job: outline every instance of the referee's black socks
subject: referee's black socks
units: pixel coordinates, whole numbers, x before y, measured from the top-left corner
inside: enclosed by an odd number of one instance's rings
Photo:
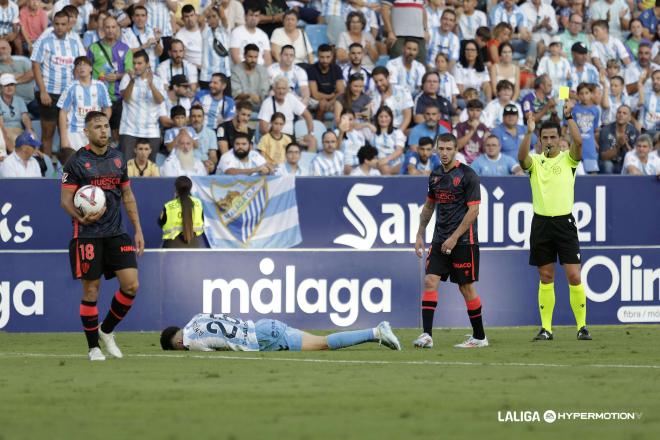
[[[482,319],[482,308],[481,301],[479,296],[471,300],[466,300],[467,310],[468,315],[473,329],[473,337],[476,339],[483,340],[485,336]]]

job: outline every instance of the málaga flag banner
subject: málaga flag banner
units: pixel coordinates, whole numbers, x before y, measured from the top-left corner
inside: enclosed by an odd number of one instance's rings
[[[204,228],[209,244],[212,248],[290,248],[302,242],[295,189],[295,176],[273,177],[253,176],[209,176],[207,177],[192,177],[194,185],[192,194],[202,200],[205,219]]]

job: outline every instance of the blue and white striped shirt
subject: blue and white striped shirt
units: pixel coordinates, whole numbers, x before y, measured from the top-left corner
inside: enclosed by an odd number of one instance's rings
[[[514,30],[521,28],[527,28],[528,25],[523,14],[518,6],[514,5],[510,11],[506,10],[504,3],[499,3],[492,11],[490,17],[490,25],[494,26],[501,22],[505,22],[511,25]]]
[[[146,7],[148,14],[147,24],[153,29],[157,29],[161,31],[161,36],[165,37],[172,36],[173,32],[171,24],[170,15],[172,14],[164,0],[147,0]]]
[[[427,65],[435,67],[435,59],[438,53],[445,53],[448,57],[450,61],[458,62],[460,54],[460,41],[457,35],[451,32],[443,35],[439,29],[432,29],[431,36],[429,43],[427,53]]]
[[[90,85],[84,85],[79,80],[74,80],[61,95],[56,107],[67,110],[68,129],[70,133],[82,133],[85,126],[85,116],[92,111],[100,111],[104,108],[110,108],[112,104],[107,88],[103,82],[92,79]]]
[[[229,77],[231,76],[230,56],[220,57],[213,48],[214,40],[213,36],[229,51],[230,35],[222,26],[218,26],[213,32],[208,24],[202,32],[202,41],[203,41],[201,70],[199,77],[200,81],[210,82],[213,73],[222,73]]]
[[[573,91],[577,91],[577,86],[582,82],[590,84],[599,84],[599,73],[595,66],[586,62],[582,71],[578,73],[576,66],[571,65],[571,88]]]
[[[406,137],[401,130],[395,129],[390,133],[382,132],[379,134],[374,133],[370,142],[378,151],[378,158],[382,159],[392,154],[399,148],[403,149],[405,147]],[[401,162],[403,156],[399,156],[399,158],[395,159],[391,165]]]
[[[74,37],[68,34],[60,40],[53,31],[46,36],[37,40],[34,44],[31,58],[31,61],[40,63],[41,67],[43,80],[47,92],[51,94],[61,94],[74,79],[73,74],[73,62],[78,56],[82,56],[86,54],[85,49],[77,35]]]
[[[216,99],[210,94],[206,94],[196,101],[203,106],[205,117],[205,126],[213,130],[214,130],[222,123],[232,119],[235,114],[235,103],[232,97],[224,95],[222,99]]]
[[[479,27],[488,27],[488,19],[485,13],[476,9],[472,15],[462,14],[457,21],[459,32],[459,36],[461,40],[474,39],[476,35],[476,32]]]
[[[322,0],[321,16],[327,17],[328,16],[337,16],[344,17],[347,13],[347,1],[343,0]]]
[[[330,158],[321,150],[312,160],[310,166],[310,174],[314,176],[343,176],[344,160],[344,154],[340,151],[335,151]]]
[[[4,36],[14,31],[14,25],[19,24],[19,8],[13,1],[9,1],[6,7],[0,6],[0,35]]]
[[[121,41],[125,43],[130,49],[135,49],[143,45],[151,38],[156,38],[152,28],[150,28],[147,24],[143,33],[140,32],[134,24],[133,26],[125,28],[122,31]],[[159,58],[156,55],[154,45],[144,50],[148,55],[151,68],[154,69],[157,67]]]
[[[136,77],[134,83],[131,98],[128,100],[124,100],[119,133],[133,137],[156,138],[160,138],[159,116],[169,116],[167,113],[165,100],[159,104],[155,102],[152,92],[146,80]],[[166,95],[162,81],[159,77],[154,76],[153,81],[154,85],[164,98]],[[125,90],[130,82],[130,77],[127,73],[122,79],[120,83],[120,91]]]
[[[366,144],[366,138],[362,130],[351,130],[345,133],[345,138],[341,140],[341,150],[344,156],[344,165],[354,167],[358,166],[359,162],[357,154],[360,148]],[[338,134],[338,130],[334,131]]]

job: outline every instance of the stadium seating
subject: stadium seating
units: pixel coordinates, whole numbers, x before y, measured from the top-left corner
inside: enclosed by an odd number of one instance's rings
[[[306,25],[305,30],[309,39],[309,42],[313,49],[316,56],[318,47],[322,44],[328,44],[329,42],[327,35],[327,25],[323,24],[318,24],[314,25]]]

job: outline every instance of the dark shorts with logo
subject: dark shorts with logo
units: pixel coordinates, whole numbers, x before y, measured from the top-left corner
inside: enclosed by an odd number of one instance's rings
[[[556,262],[558,257],[561,264],[581,264],[580,253],[577,228],[574,217],[570,214],[561,216],[551,217],[534,214],[532,221],[530,237],[530,253],[529,264],[535,266],[540,266]]]
[[[443,282],[449,278],[451,282],[461,285],[478,281],[479,267],[479,244],[457,244],[449,255],[443,254],[439,243],[434,243],[430,249],[426,261],[426,274],[432,274],[440,276]]]
[[[72,273],[74,279],[95,280],[100,279],[103,274],[107,280],[115,277],[115,271],[130,268],[137,268],[136,249],[130,237],[126,233],[118,236],[101,238],[75,238],[70,241],[69,254]]]

